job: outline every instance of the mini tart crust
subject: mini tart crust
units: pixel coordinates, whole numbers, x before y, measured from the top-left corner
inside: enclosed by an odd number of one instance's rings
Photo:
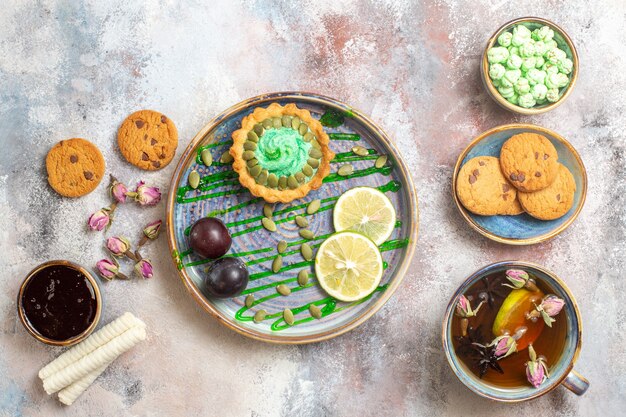
[[[323,180],[330,172],[330,161],[336,156],[329,148],[329,137],[324,131],[320,122],[313,118],[308,110],[300,109],[293,103],[286,104],[284,107],[277,103],[272,103],[266,108],[256,107],[253,113],[243,118],[241,124],[241,128],[232,133],[233,144],[228,152],[234,158],[233,169],[238,173],[240,183],[250,191],[254,196],[259,197],[270,203],[278,202],[287,203],[305,196],[312,190],[318,189],[322,184]],[[286,189],[282,190],[270,188],[256,183],[255,178],[249,174],[246,162],[243,158],[243,146],[247,139],[247,134],[257,124],[268,118],[276,117],[284,115],[297,116],[308,125],[310,130],[314,133],[321,148],[322,156],[317,171],[309,181],[294,189]]]

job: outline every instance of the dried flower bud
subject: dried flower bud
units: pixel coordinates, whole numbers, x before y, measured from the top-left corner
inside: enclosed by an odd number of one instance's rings
[[[153,240],[157,238],[162,224],[162,220],[159,219],[159,220],[149,223],[143,230],[144,235],[149,239]]]
[[[134,268],[136,273],[143,278],[146,279],[152,278],[153,274],[153,267],[150,261],[146,259],[142,259],[138,262],[137,262]]]
[[[466,318],[476,316],[480,308],[484,304],[484,300],[473,310],[471,306],[470,301],[463,295],[461,295],[457,303],[456,310],[456,314],[461,317]]]
[[[112,178],[112,182],[109,189],[110,194],[113,199],[118,203],[125,203],[127,198],[126,194],[128,191],[127,187],[123,184]]]
[[[522,270],[511,269],[506,271],[506,277],[512,285],[504,284],[505,285],[517,289],[523,288],[527,281],[528,281],[529,277],[528,273]]]
[[[96,263],[96,267],[98,271],[99,275],[108,280],[115,278],[119,273],[119,268],[118,264],[113,262],[108,259],[102,259]]]
[[[106,242],[106,246],[109,251],[115,256],[123,256],[130,250],[131,246],[130,241],[126,238],[121,236],[117,237],[109,237]]]
[[[144,181],[138,181],[137,187],[135,191],[131,193],[127,193],[127,195],[132,197],[141,205],[154,205],[158,204],[161,198],[161,193],[158,187],[152,187],[146,186]]]
[[[544,297],[540,305],[536,306],[536,310],[541,316],[548,327],[552,327],[552,323],[556,321],[556,320],[552,318],[559,314],[565,304],[564,300],[559,298],[556,295],[550,294]],[[538,315],[533,311],[530,315],[532,317]]]
[[[494,354],[498,359],[502,359],[512,354],[513,353],[517,352],[517,344],[515,339],[509,335],[504,335],[495,338],[489,346],[494,346]]]
[[[88,226],[90,229],[100,231],[104,229],[110,224],[111,220],[111,208],[102,208],[91,215],[88,220]]]
[[[537,389],[549,376],[547,366],[543,357],[538,358],[534,349],[532,345],[528,345],[530,361],[526,362],[526,375],[529,382]]]

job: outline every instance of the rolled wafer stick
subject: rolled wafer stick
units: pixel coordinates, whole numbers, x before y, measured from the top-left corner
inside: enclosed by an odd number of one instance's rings
[[[43,380],[43,387],[48,394],[52,394],[60,390],[84,377],[91,372],[114,360],[119,355],[146,338],[145,326],[134,326],[126,331],[65,368],[58,372]]]
[[[107,363],[107,364],[89,373],[82,378],[61,390],[58,395],[59,401],[64,404],[69,406],[91,385],[94,381],[111,363]]]
[[[141,326],[145,327],[145,323],[136,317],[131,312],[126,312],[121,316],[94,333],[82,342],[62,354],[39,371],[39,377],[43,380],[60,371],[93,351],[124,332],[130,328],[136,326]]]

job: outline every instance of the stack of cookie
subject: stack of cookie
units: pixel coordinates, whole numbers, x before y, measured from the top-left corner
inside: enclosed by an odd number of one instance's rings
[[[513,136],[503,144],[499,158],[488,156],[475,157],[463,165],[457,179],[457,195],[464,207],[473,213],[486,216],[493,215],[516,215],[525,212],[535,218],[542,220],[554,220],[566,214],[572,206],[576,187],[573,176],[567,168],[558,162],[558,153],[553,144],[544,136],[533,133],[522,133]]]

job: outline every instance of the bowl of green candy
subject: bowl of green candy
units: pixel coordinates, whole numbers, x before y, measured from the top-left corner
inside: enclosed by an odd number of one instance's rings
[[[481,76],[488,92],[495,101],[506,109],[521,114],[532,115],[549,111],[562,103],[572,91],[578,75],[578,56],[572,40],[559,26],[545,19],[534,17],[524,17],[509,22],[500,27],[489,40],[483,55]]]

